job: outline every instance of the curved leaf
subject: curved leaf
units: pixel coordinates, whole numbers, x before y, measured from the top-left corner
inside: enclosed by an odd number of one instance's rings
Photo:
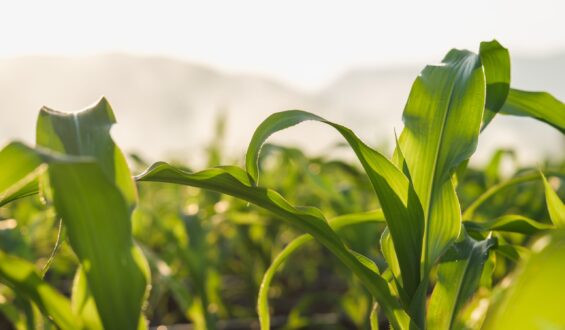
[[[523,216],[517,215],[506,215],[484,222],[479,222],[465,221],[464,224],[466,229],[470,231],[482,232],[495,231],[511,232],[531,235],[554,228],[552,225],[545,224]]]
[[[410,322],[408,315],[402,310],[400,304],[392,295],[385,280],[379,275],[376,266],[366,258],[360,258],[358,254],[347,248],[329,225],[319,210],[312,208],[297,208],[291,205],[281,196],[272,190],[254,186],[248,173],[237,167],[218,167],[194,173],[183,171],[165,163],[156,163],[143,173],[135,178],[140,181],[166,182],[192,186],[212,190],[239,198],[257,205],[270,211],[280,219],[311,235],[327,248],[350,269],[356,274],[369,291],[382,305],[383,310],[393,325],[398,328],[407,327]]]
[[[565,104],[560,101],[550,94],[545,92],[536,92],[524,91],[516,89],[510,89],[506,102],[500,111],[500,113],[509,115],[524,116],[532,117],[548,124],[559,130],[560,132],[565,134]]]
[[[296,110],[290,110],[273,114],[260,124],[253,136],[248,148],[246,158],[246,168],[252,180],[256,181],[258,177],[258,160],[261,147],[269,136],[278,131],[308,120],[318,121],[334,128],[345,138],[357,156],[366,172],[378,197],[387,222],[401,270],[401,280],[408,299],[412,297],[420,283],[420,265],[423,229],[423,213],[417,197],[409,179],[388,159],[362,142],[350,129],[326,120],[316,115],[307,112]]]

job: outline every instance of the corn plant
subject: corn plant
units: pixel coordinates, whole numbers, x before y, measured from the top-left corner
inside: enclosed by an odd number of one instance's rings
[[[315,240],[324,246],[355,275],[375,301],[370,318],[371,327],[379,328],[379,313],[396,329],[450,328],[557,327],[565,323],[557,300],[565,290],[561,280],[565,274],[562,262],[565,240],[561,229],[565,224],[565,207],[546,177],[563,177],[563,169],[532,170],[502,182],[489,173],[492,185],[461,206],[457,188],[464,189],[467,162],[475,150],[479,135],[499,113],[533,117],[565,132],[565,105],[547,93],[522,91],[510,88],[510,62],[508,51],[495,41],[482,43],[478,54],[462,50],[451,50],[441,64],[426,67],[415,81],[404,111],[404,127],[391,160],[364,143],[349,129],[308,112],[294,110],[273,114],[260,125],[253,136],[247,152],[245,169],[234,166],[219,166],[196,173],[164,163],[156,163],[135,179],[140,182],[154,181],[199,187],[229,195],[265,209],[304,234],[291,242],[279,253],[265,273],[260,286],[257,306],[261,327],[268,330],[270,323],[268,297],[270,284],[279,267],[308,241]],[[108,133],[115,119],[108,102],[103,98],[99,103],[79,113],[65,114],[45,108],[38,115],[36,148],[14,141],[0,151],[0,207],[22,198],[39,193],[43,202],[52,206],[61,223],[59,239],[67,242],[78,263],[70,299],[45,280],[33,263],[4,251],[0,252],[0,282],[13,289],[27,316],[26,327],[40,327],[38,315],[44,315],[44,328],[81,329],[141,329],[147,326],[143,313],[150,281],[148,261],[198,328],[215,328],[215,319],[207,310],[207,300],[216,298],[207,289],[215,271],[207,253],[212,247],[201,239],[215,230],[200,223],[200,217],[187,218],[181,211],[171,221],[160,216],[156,220],[164,223],[158,229],[175,242],[173,254],[178,254],[196,287],[189,292],[158,256],[147,247],[139,248],[132,235],[132,213],[138,203],[137,190],[124,156]],[[328,194],[328,183],[310,174],[313,198],[304,198],[303,193],[294,191],[292,179],[283,189],[292,200],[316,204],[322,208],[295,206],[276,191],[259,185],[260,150],[271,134],[307,120],[319,121],[337,130],[356,154],[380,203],[380,209],[357,210],[344,196]],[[534,220],[524,214],[493,213],[484,211],[495,198],[523,183],[541,180],[550,222]],[[346,244],[341,229],[375,222],[386,228],[380,236],[380,253],[386,262],[374,264],[381,256],[367,257],[358,244]],[[508,278],[509,268],[493,276],[499,264],[493,251],[499,256],[519,262],[516,272]],[[208,194],[201,201],[211,206],[220,201],[218,195]],[[164,225],[172,222],[185,224],[184,232]],[[541,235],[532,244],[528,238],[534,235]],[[537,295],[544,300],[531,306]],[[518,313],[520,317],[510,317],[507,311]],[[541,274],[535,271],[541,267],[548,271]],[[360,191],[365,192],[365,184],[360,182]],[[263,176],[261,182],[274,183]]]
[[[400,329],[443,329],[465,327],[469,320],[467,306],[478,287],[483,273],[488,273],[489,253],[497,248],[509,255],[519,255],[520,247],[497,241],[496,232],[510,232],[528,235],[563,226],[563,203],[546,184],[546,200],[552,224],[545,224],[520,215],[509,215],[481,222],[474,218],[474,211],[491,197],[511,185],[544,177],[537,171],[495,186],[480,196],[463,213],[456,191],[458,179],[464,174],[468,160],[476,149],[479,135],[499,113],[532,117],[550,124],[561,132],[565,132],[565,105],[547,93],[521,91],[510,87],[510,60],[508,51],[497,42],[482,42],[478,54],[464,50],[451,50],[440,64],[427,66],[414,82],[403,115],[405,127],[398,138],[394,155],[390,159],[363,143],[350,129],[305,111],[293,110],[273,114],[257,128],[247,149],[245,170],[233,166],[217,167],[194,173],[177,168],[166,163],[156,163],[138,177],[138,181],[167,182],[209,189],[237,197],[271,211],[276,216],[307,234],[288,245],[275,260],[265,276],[259,297],[258,310],[262,328],[269,329],[267,295],[269,284],[276,270],[292,252],[309,240],[314,239],[326,247],[359,278],[393,328]],[[258,160],[262,144],[274,133],[305,121],[316,121],[333,127],[347,142],[356,155],[369,178],[382,208],[364,213],[346,215],[328,222],[319,208],[293,206],[274,190],[259,185]],[[350,249],[336,232],[337,228],[369,221],[386,223],[387,228],[381,238],[380,249],[389,266],[380,270],[370,258]],[[532,247],[535,253],[552,255],[551,259],[557,263],[551,276],[563,275],[563,268],[554,257],[563,249],[563,239],[557,234],[546,238],[541,248]],[[486,316],[485,327],[496,328],[513,322],[504,315],[504,303],[495,303]],[[517,295],[522,298],[520,308],[529,296],[519,289],[525,285],[520,274],[501,301]],[[565,325],[564,317],[549,307],[550,312],[532,316],[530,321],[540,316],[547,325]],[[536,263],[549,262],[542,257],[531,256],[521,274],[527,274]],[[563,292],[563,285],[555,280],[555,290]],[[481,326],[486,310],[478,311]],[[375,311],[371,324],[378,327]],[[557,304],[557,300],[549,300],[546,304]],[[546,175],[564,175],[547,171]]]
[[[40,112],[37,125],[37,147],[32,148],[18,142],[13,142],[0,151],[0,205],[40,192],[47,203],[52,203],[65,228],[66,236],[79,262],[70,300],[46,282],[31,263],[23,259],[0,252],[0,281],[13,288],[18,294],[34,303],[41,312],[60,329],[142,329],[146,327],[141,311],[150,280],[148,266],[143,255],[132,239],[131,228],[131,214],[137,202],[136,188],[123,154],[110,137],[109,132],[111,126],[115,121],[113,113],[107,101],[103,98],[98,104],[77,114],[64,114],[44,107]]]

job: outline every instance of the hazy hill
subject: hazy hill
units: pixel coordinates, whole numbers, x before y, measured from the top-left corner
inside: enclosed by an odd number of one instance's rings
[[[421,68],[362,68],[349,72],[316,93],[306,93],[267,78],[242,75],[228,75],[203,66],[164,58],[113,55],[71,58],[47,57],[27,57],[0,60],[0,141],[16,138],[33,141],[36,113],[42,105],[65,111],[78,110],[96,101],[100,96],[105,95],[113,106],[119,123],[113,131],[115,137],[126,149],[141,151],[155,160],[171,152],[188,159],[195,158],[205,142],[211,138],[214,118],[220,110],[228,114],[228,133],[227,146],[231,155],[240,155],[257,124],[272,112],[296,108],[313,111],[350,126],[362,137],[373,144],[391,141],[395,130],[401,132],[401,113],[412,82]],[[557,131],[524,119],[516,120],[501,120],[490,128],[479,147],[483,155],[496,146],[521,145],[520,152],[523,157],[530,160],[545,153],[564,153],[563,139]],[[544,59],[519,59],[514,62],[513,79],[516,87],[548,90],[565,100],[565,55]],[[317,150],[339,139],[330,129],[309,124],[284,134],[282,138],[293,143],[304,143],[307,148]]]

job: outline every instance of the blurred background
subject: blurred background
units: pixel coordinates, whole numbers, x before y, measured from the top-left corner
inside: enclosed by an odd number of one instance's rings
[[[452,1],[436,0],[422,2],[338,1],[97,1],[57,1],[7,1],[0,6],[0,144],[16,138],[33,143],[35,119],[41,105],[63,111],[78,111],[106,95],[114,109],[119,124],[112,130],[117,142],[127,151],[141,153],[151,161],[171,157],[194,163],[201,159],[202,145],[212,139],[217,116],[226,117],[226,150],[234,157],[241,157],[255,127],[271,113],[289,109],[309,110],[350,127],[369,144],[390,150],[396,132],[402,129],[401,114],[413,80],[426,64],[439,62],[449,49],[455,47],[477,51],[480,41],[496,38],[509,49],[512,57],[512,87],[552,92],[557,98],[565,99],[565,1],[537,0],[534,12],[530,1],[476,1],[455,5]],[[532,120],[500,116],[482,136],[474,163],[484,163],[493,150],[502,147],[514,148],[521,163],[534,165],[537,159],[548,157],[560,158],[564,155],[565,143],[558,131]],[[273,141],[283,140],[312,152],[320,152],[340,139],[332,130],[311,123],[277,135]]]

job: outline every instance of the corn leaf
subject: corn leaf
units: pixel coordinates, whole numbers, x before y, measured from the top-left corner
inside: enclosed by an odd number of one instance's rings
[[[40,168],[43,161],[42,156],[35,152],[30,152],[30,147],[18,142],[12,142],[0,151],[0,167],[2,175],[0,175],[0,206],[4,205],[14,200],[37,193],[38,188],[37,175],[45,169]]]
[[[565,228],[565,206],[564,204],[548,182],[545,176],[541,172],[541,176],[544,184],[546,203],[549,215],[552,222],[556,227],[561,228]]]
[[[464,305],[471,297],[477,288],[479,284],[483,268],[488,257],[489,250],[496,245],[496,239],[489,238],[482,241],[476,241],[465,234],[464,239],[455,244],[443,255],[438,268],[438,279],[429,301],[427,328],[432,329],[452,329],[457,319],[457,315]]]
[[[466,229],[470,231],[481,232],[495,231],[519,233],[521,234],[530,235],[536,234],[542,231],[553,229],[554,226],[536,221],[526,217],[518,215],[505,215],[494,219],[483,222],[479,222],[465,221],[464,224]]]
[[[563,292],[565,292],[565,262],[565,232],[561,230],[556,230],[538,239],[531,247],[531,256],[522,262],[511,277],[512,281],[502,281],[502,283],[511,283],[502,295],[489,310],[482,329],[562,329],[565,325],[565,313],[563,313]]]
[[[79,320],[71,311],[71,305],[67,298],[60,294],[48,284],[42,280],[40,276],[36,271],[34,265],[22,259],[12,256],[7,255],[0,251],[0,280],[17,291],[21,295],[32,301],[44,314],[49,316],[52,320],[59,328],[72,330],[82,328]]]
[[[365,144],[349,129],[307,112],[296,110],[274,113],[259,125],[253,136],[248,148],[246,158],[246,168],[252,179],[256,181],[258,177],[258,160],[261,147],[270,135],[278,131],[308,120],[324,123],[336,129],[347,141],[359,159],[368,176],[379,199],[391,236],[401,270],[401,280],[408,299],[405,303],[409,304],[411,299],[418,287],[420,280],[420,264],[423,228],[423,213],[417,197],[409,179],[390,161],[385,157]]]
[[[108,181],[96,163],[52,163],[49,167],[49,174],[55,206],[67,229],[68,238],[73,249],[79,258],[104,326],[108,329],[136,329],[147,282],[147,274],[143,264],[136,252],[131,235],[130,215],[126,202],[118,189]]]
[[[350,269],[356,274],[372,295],[382,303],[383,310],[395,328],[404,328],[409,326],[410,320],[408,316],[401,308],[400,304],[392,295],[385,280],[380,276],[376,267],[371,261],[359,255],[346,247],[336,233],[332,230],[319,210],[312,208],[297,208],[291,205],[281,196],[273,190],[254,186],[248,173],[237,167],[218,167],[194,173],[181,170],[162,162],[153,165],[146,171],[136,178],[140,181],[167,182],[198,187],[215,191],[233,196],[257,205],[270,211],[280,219],[311,235],[327,248]]]
[[[71,156],[77,156],[90,157],[96,161],[107,178],[120,190],[130,209],[135,206],[137,199],[137,192],[128,165],[122,152],[114,142],[110,134],[110,129],[116,121],[111,107],[106,99],[102,98],[98,103],[77,113],[64,113],[45,107],[41,109],[38,119],[36,131],[36,141],[37,145],[55,152]]]
[[[481,42],[479,54],[484,69],[486,81],[486,105],[483,117],[482,130],[486,127],[504,105],[510,89],[511,70],[509,51],[501,45],[495,40],[488,42]]]
[[[88,289],[94,299],[102,323],[106,329],[136,329],[139,322],[142,304],[149,278],[148,267],[142,255],[134,245],[131,232],[131,216],[137,197],[134,183],[123,155],[112,139],[109,133],[110,127],[115,121],[112,111],[106,100],[102,99],[99,103],[79,113],[67,114],[44,108],[40,112],[37,128],[37,144],[42,147],[75,158],[64,160],[55,159],[49,162],[48,172],[51,191],[57,213],[62,217],[71,246],[80,260],[81,268],[85,275]],[[83,289],[87,286],[75,286],[74,288]],[[87,295],[76,291],[72,294]]]
[[[558,129],[560,132],[565,134],[565,104],[560,101],[550,94],[545,92],[532,92],[515,89],[511,89],[504,105],[500,111],[501,114],[532,117],[544,122]]]
[[[422,205],[426,221],[423,263],[426,271],[458,236],[461,228],[460,207],[451,178],[456,167],[470,157],[476,148],[485,100],[485,78],[480,59],[477,55],[468,51],[451,50],[440,65],[427,66],[413,84],[403,115],[405,127],[400,136],[399,142],[416,191]]]

